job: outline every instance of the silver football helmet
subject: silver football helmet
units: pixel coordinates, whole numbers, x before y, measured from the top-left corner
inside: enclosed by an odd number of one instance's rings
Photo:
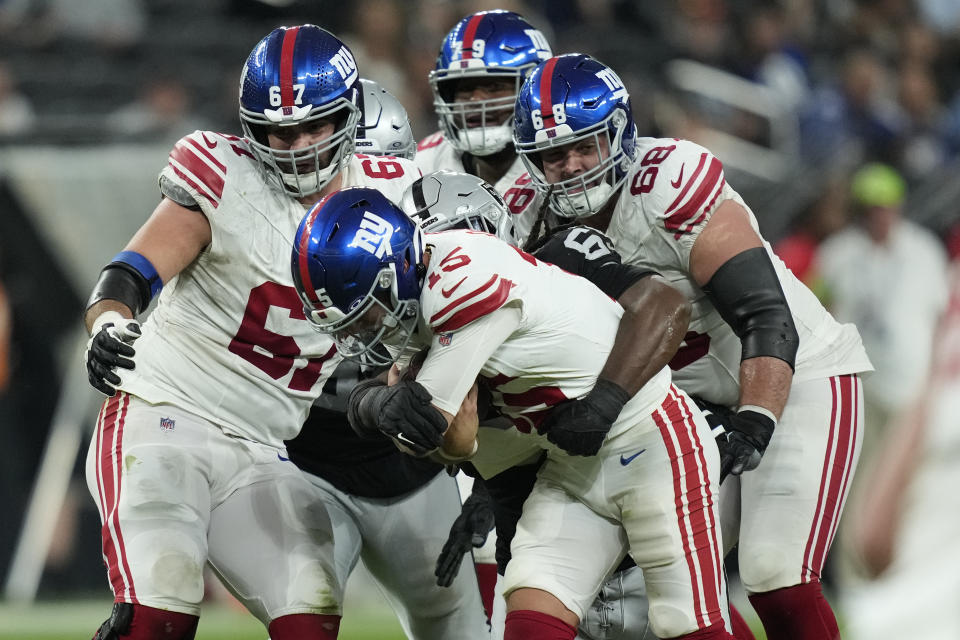
[[[356,153],[375,155],[389,155],[413,160],[416,153],[416,144],[406,110],[397,98],[375,81],[361,78],[362,106],[362,116],[357,128],[356,145]]]
[[[514,246],[519,245],[512,218],[501,195],[489,184],[480,178],[469,174],[443,170],[421,177],[408,187],[401,198],[400,206],[424,231],[435,232],[458,228],[478,230],[492,234]]]

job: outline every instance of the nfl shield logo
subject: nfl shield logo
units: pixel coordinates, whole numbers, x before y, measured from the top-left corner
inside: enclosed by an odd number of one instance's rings
[[[446,334],[441,334],[438,341],[441,346],[449,346],[452,341],[452,334],[448,333]]]
[[[173,419],[160,417],[160,427],[162,431],[173,431],[175,427],[175,420]]]

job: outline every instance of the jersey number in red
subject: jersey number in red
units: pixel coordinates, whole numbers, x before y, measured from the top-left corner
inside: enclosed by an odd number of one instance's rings
[[[280,379],[289,373],[294,366],[296,358],[302,353],[293,337],[278,334],[266,328],[266,322],[271,306],[288,310],[290,319],[305,320],[303,305],[294,288],[273,282],[267,282],[251,290],[240,327],[229,345],[228,350],[254,365],[274,379]],[[335,347],[331,346],[330,350],[320,358],[308,358],[306,366],[296,370],[288,385],[289,389],[297,391],[309,391],[320,377],[323,365],[335,352]]]

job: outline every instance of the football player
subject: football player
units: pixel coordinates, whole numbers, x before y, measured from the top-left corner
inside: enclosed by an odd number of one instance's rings
[[[735,408],[724,427],[729,431],[722,455],[722,475],[732,474],[725,484],[722,497],[726,545],[739,541],[741,578],[770,638],[835,638],[836,620],[820,589],[820,571],[832,541],[860,449],[862,425],[862,394],[857,374],[872,369],[854,326],[838,324],[770,251],[749,208],[724,179],[722,163],[707,150],[686,140],[638,138],[626,88],[613,70],[584,54],[570,54],[545,60],[524,83],[516,105],[514,127],[515,145],[537,188],[562,218],[575,219],[606,232],[626,262],[660,272],[690,298],[694,312],[683,346],[670,364],[679,387],[712,403]]]
[[[96,638],[193,638],[203,596],[202,568],[208,561],[229,589],[266,625],[273,640],[337,637],[343,589],[335,562],[331,512],[312,501],[313,486],[288,458],[283,441],[296,435],[324,382],[340,360],[333,341],[311,329],[288,270],[289,243],[306,208],[335,190],[352,185],[374,186],[396,200],[419,173],[410,160],[354,155],[361,90],[353,54],[337,37],[314,25],[276,28],[256,45],[241,70],[239,107],[244,138],[199,130],[179,140],[158,178],[162,199],[145,224],[101,273],[84,316],[91,336],[86,357],[90,383],[109,397],[101,409],[87,459],[87,483],[101,514],[103,553],[116,605]],[[142,325],[135,319],[156,299],[156,309]]]
[[[426,640],[437,638],[485,638],[489,636],[476,575],[471,571],[456,572],[442,590],[434,581],[433,563],[446,541],[446,526],[460,516],[460,502],[457,483],[444,472],[441,464],[404,455],[385,436],[362,437],[352,430],[346,416],[346,401],[355,384],[378,373],[370,369],[363,370],[355,363],[343,360],[329,378],[297,437],[286,442],[289,458],[306,473],[314,488],[310,503],[320,505],[328,512],[334,531],[334,562],[340,586],[344,584],[361,558],[396,613],[408,638]],[[357,144],[365,143],[366,156],[386,156],[395,151],[411,159],[416,149],[404,107],[388,92],[375,82],[361,78],[363,100],[361,121],[357,133]],[[489,212],[472,208],[462,201],[459,216],[481,219]]]
[[[356,147],[358,153],[374,156],[392,156],[414,160],[416,153],[416,144],[405,107],[392,94],[375,81],[362,78],[360,80],[362,100],[361,104],[362,118],[358,125]]]
[[[369,387],[351,397],[349,418],[356,429],[383,431],[413,455],[432,455],[443,461],[470,459],[485,478],[547,452],[533,491],[524,505],[505,579],[508,611],[505,632],[506,639],[574,638],[577,625],[602,583],[628,550],[648,573],[651,625],[659,637],[733,638],[726,629],[726,593],[722,577],[715,494],[720,460],[706,421],[686,395],[671,384],[666,363],[636,358],[649,337],[638,335],[629,348],[610,353],[624,309],[592,285],[486,234],[464,229],[424,234],[401,210],[372,188],[345,189],[314,207],[303,220],[294,242],[291,270],[311,322],[333,336],[344,357],[388,363],[407,351],[431,347],[416,380]],[[484,376],[496,406],[514,425],[508,429],[488,429],[478,437],[476,376]],[[410,410],[402,414],[390,408],[400,397]],[[562,402],[562,418],[552,422],[548,416]],[[555,302],[558,296],[570,304],[558,312]]]
[[[610,297],[621,301],[654,324],[639,331],[656,334],[670,325],[654,314],[651,301],[656,294],[654,281],[646,280],[654,272],[623,264],[611,241],[598,231],[589,227],[569,224],[525,247],[538,258],[591,281]],[[447,579],[459,569],[461,556],[483,541],[492,519],[496,524],[495,552],[498,580],[502,578],[510,555],[510,545],[523,503],[535,483],[537,464],[521,465],[473,485],[474,489],[454,527],[438,561],[438,575]],[[512,244],[517,244],[511,219],[499,194],[477,177],[455,172],[441,171],[425,176],[409,187],[400,202],[402,209],[428,231],[440,231],[459,226],[489,232]],[[628,555],[603,587],[579,624],[578,637],[584,640],[654,639],[648,623],[646,592],[641,571]],[[505,612],[500,598],[495,601],[491,632],[494,637],[502,637]],[[746,624],[731,604],[731,619],[734,634],[740,639],[753,638]]]
[[[514,149],[511,138],[512,117],[517,94],[524,79],[538,63],[553,55],[545,36],[517,13],[501,10],[476,12],[463,18],[444,38],[433,70],[429,76],[440,130],[419,142],[416,163],[424,175],[440,170],[464,172],[481,177],[503,195],[510,211],[514,215],[519,234],[525,237],[529,232],[536,206],[536,192]]]

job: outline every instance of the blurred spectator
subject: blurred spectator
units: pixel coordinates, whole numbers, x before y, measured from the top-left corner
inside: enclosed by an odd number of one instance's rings
[[[916,398],[923,387],[931,361],[934,331],[947,301],[946,256],[939,240],[929,231],[902,216],[901,208],[906,197],[906,185],[901,176],[889,166],[873,163],[864,166],[853,175],[851,192],[854,208],[854,224],[825,241],[819,254],[820,271],[828,296],[829,305],[837,320],[856,323],[876,371],[865,379],[866,432],[861,465],[869,458],[869,448],[882,431],[889,417],[897,413]]]
[[[55,43],[62,39],[88,42],[110,49],[127,49],[140,42],[146,28],[147,16],[142,0],[86,0],[79,2],[72,0],[6,0],[0,4],[0,32],[25,46],[36,48]]]
[[[795,110],[808,99],[809,83],[806,73],[807,60],[802,50],[789,41],[786,9],[777,3],[768,1],[750,7],[738,15],[738,36],[733,40],[740,45],[729,65],[735,73],[773,90],[784,106]]]
[[[957,605],[960,588],[960,547],[955,543],[960,536],[960,465],[955,464],[960,452],[960,431],[957,427],[956,403],[960,395],[960,262],[954,262],[951,274],[952,288],[950,303],[937,336],[937,354],[922,396],[899,417],[870,467],[862,470],[865,489],[861,500],[850,505],[847,524],[871,581],[851,587],[843,598],[848,637],[854,640],[889,640],[920,637],[926,640],[954,640],[960,637],[960,609]]]
[[[10,70],[4,63],[0,62],[0,135],[7,136],[26,133],[32,129],[35,119],[34,111],[28,99],[17,91],[14,78]]]
[[[402,4],[397,0],[361,0],[354,7],[354,22],[351,35],[344,38],[355,57],[357,66],[362,76],[376,81],[393,94],[404,105],[411,103],[412,95],[408,88],[410,83],[406,73],[405,48],[403,42],[405,32],[406,16]]]
[[[822,194],[810,208],[800,216],[790,232],[774,246],[775,252],[790,270],[822,300],[825,298],[824,283],[819,271],[818,260],[819,247],[826,238],[843,228],[847,222],[848,200],[848,185],[845,180],[835,179],[830,181],[824,186]]]
[[[808,160],[816,162],[829,161],[843,151],[844,158],[850,155],[889,160],[893,154],[898,124],[896,106],[889,94],[890,84],[889,72],[878,55],[871,50],[859,49],[849,53],[842,62],[839,85],[822,87],[815,91],[802,113],[801,122],[802,145]]]
[[[908,64],[901,67],[898,79],[898,95],[904,118],[897,145],[898,165],[912,183],[933,173],[937,168],[945,165],[956,155],[960,141],[955,136],[956,132],[951,129],[951,123],[947,109],[942,105],[934,79],[928,68],[917,64]]]
[[[107,123],[111,130],[124,136],[161,141],[174,140],[185,134],[195,130],[208,128],[207,123],[193,113],[191,95],[188,89],[180,80],[170,77],[158,77],[147,83],[141,90],[137,99],[107,116]]]

